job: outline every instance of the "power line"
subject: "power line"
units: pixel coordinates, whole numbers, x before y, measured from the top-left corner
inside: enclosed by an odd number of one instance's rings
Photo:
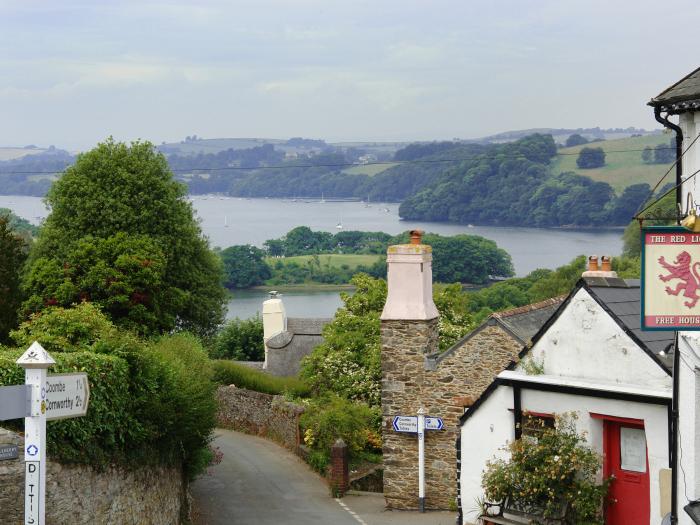
[[[321,167],[332,168],[388,165],[393,166],[399,165],[422,164],[455,163],[472,160],[493,160],[503,158],[510,158],[517,159],[528,158],[527,154],[499,154],[491,155],[482,154],[470,156],[446,159],[418,159],[403,161],[379,161],[360,164],[349,162],[340,163],[298,164],[291,164],[249,167],[239,166],[207,168],[177,168],[169,170],[176,173],[232,171],[276,170],[302,168],[314,168]],[[64,170],[44,171],[0,171],[0,175],[53,175],[63,173]],[[631,149],[627,150],[611,150],[605,151],[606,155],[610,153],[626,153],[641,152],[645,149]],[[552,156],[578,156],[581,152],[571,153],[563,153],[559,152]],[[654,148],[651,150],[667,150],[676,148]]]

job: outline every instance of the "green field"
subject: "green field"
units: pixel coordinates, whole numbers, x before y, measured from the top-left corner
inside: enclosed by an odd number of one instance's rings
[[[398,165],[398,163],[384,163],[380,164],[376,164],[358,165],[342,170],[343,173],[350,174],[362,174],[372,176],[376,175],[394,166]]]
[[[570,171],[610,184],[618,194],[629,185],[640,183],[647,183],[653,187],[671,165],[665,164],[644,164],[641,159],[641,150],[647,146],[654,147],[659,144],[668,143],[673,137],[669,134],[660,134],[596,142],[591,144],[559,149],[560,155],[553,160],[550,171],[555,174]],[[603,168],[591,169],[580,169],[575,165],[578,154],[582,148],[587,147],[602,147],[606,153],[606,164]],[[673,181],[673,174],[669,174],[664,181]]]
[[[318,256],[321,266],[329,265],[332,268],[339,268],[344,265],[348,265],[352,269],[356,268],[361,265],[370,266],[380,259],[381,255],[349,254],[323,254]],[[280,260],[283,264],[287,264],[294,262],[300,265],[304,265],[315,256],[309,255],[301,256],[287,257],[282,259],[272,258],[266,258],[268,264],[273,264]]]

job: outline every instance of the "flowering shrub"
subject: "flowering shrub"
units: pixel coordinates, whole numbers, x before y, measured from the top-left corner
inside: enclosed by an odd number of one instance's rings
[[[601,468],[601,457],[586,444],[585,435],[578,434],[574,424],[575,416],[557,418],[556,428],[541,427],[537,432],[537,437],[526,436],[507,445],[505,449],[510,455],[509,459],[495,459],[488,462],[482,478],[486,499],[492,502],[502,502],[506,499],[522,508],[536,509],[543,519],[555,517],[561,513],[562,504],[568,503],[566,523],[581,525],[603,525],[602,504],[608,490],[609,480],[598,482],[598,475]]]

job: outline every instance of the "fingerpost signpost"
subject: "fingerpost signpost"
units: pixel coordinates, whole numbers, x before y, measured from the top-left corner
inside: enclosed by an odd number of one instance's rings
[[[0,387],[0,420],[25,418],[25,443],[24,448],[25,470],[25,525],[45,525],[46,477],[46,420],[80,417],[86,415],[89,402],[89,386],[87,374],[83,373],[54,375],[48,375],[46,370],[56,362],[38,342],[34,342],[16,362],[25,369],[25,385]]]
[[[419,494],[419,508],[420,512],[425,512],[425,453],[424,449],[425,445],[425,439],[424,434],[426,430],[441,430],[445,427],[442,419],[437,417],[426,416],[422,406],[417,412],[417,416],[403,416],[399,415],[394,417],[392,425],[396,432],[411,433],[416,433],[418,438]]]

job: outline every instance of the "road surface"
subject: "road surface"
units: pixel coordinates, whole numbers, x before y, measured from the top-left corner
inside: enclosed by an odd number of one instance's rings
[[[455,512],[430,512],[423,514],[415,512],[390,511],[385,509],[382,495],[349,495],[339,500],[331,498],[327,484],[296,456],[274,443],[262,438],[217,428],[214,444],[224,453],[223,461],[197,480],[191,487],[194,500],[196,525],[391,525],[400,523],[404,525],[454,525],[456,516]]]

